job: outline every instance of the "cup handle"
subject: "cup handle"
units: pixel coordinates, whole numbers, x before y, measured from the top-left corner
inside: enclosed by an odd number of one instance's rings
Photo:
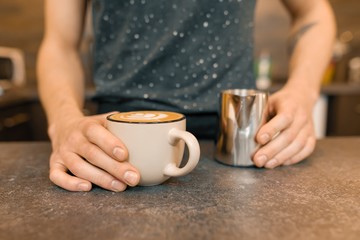
[[[189,152],[189,157],[187,163],[184,167],[180,168],[175,165],[175,163],[169,163],[164,169],[163,173],[168,176],[173,177],[177,177],[185,175],[192,171],[196,166],[199,160],[200,156],[200,147],[198,142],[196,138],[190,133],[186,131],[175,128],[174,128],[169,131],[169,143],[173,145],[175,145],[178,141],[182,139],[186,144],[188,148]]]

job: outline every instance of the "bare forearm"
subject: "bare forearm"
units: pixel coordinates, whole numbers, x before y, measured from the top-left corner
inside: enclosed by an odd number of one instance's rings
[[[290,44],[291,55],[289,73],[289,78],[286,87],[296,89],[296,91],[301,91],[316,100],[320,88],[322,77],[330,58],[331,57],[335,34],[335,25],[331,9],[329,7],[325,2],[321,1],[314,8],[305,15],[298,18],[293,22]]]
[[[58,47],[53,44],[44,43],[42,46],[39,53],[38,66],[38,81],[40,97],[48,118],[49,126],[57,120],[69,115],[80,116],[83,105],[84,91],[84,76],[80,59],[76,51]]]

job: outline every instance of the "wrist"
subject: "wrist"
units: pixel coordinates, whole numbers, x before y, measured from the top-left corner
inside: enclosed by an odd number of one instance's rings
[[[48,120],[48,133],[50,137],[58,131],[62,131],[66,129],[66,126],[77,119],[84,117],[84,115],[80,109],[74,108],[69,108],[64,107],[60,109],[57,109],[50,114],[49,113]]]
[[[320,93],[320,84],[314,84],[314,82],[310,83],[306,81],[296,81],[292,79],[289,79],[285,85],[283,89],[291,94],[300,95],[307,98],[308,100],[314,104],[315,104],[319,97]]]

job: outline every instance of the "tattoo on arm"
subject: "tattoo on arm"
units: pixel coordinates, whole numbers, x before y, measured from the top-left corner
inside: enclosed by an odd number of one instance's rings
[[[303,35],[308,31],[314,26],[318,23],[314,22],[311,22],[313,23],[309,23],[303,26],[296,32],[290,37],[290,41],[288,49],[290,55],[292,54],[297,44]]]

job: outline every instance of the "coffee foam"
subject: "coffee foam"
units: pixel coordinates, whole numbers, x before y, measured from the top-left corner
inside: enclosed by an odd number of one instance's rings
[[[134,111],[130,112],[124,112],[118,113],[108,116],[109,121],[110,120],[123,122],[136,123],[160,123],[171,122],[181,120],[185,118],[184,115],[177,113],[173,112],[159,111]]]

